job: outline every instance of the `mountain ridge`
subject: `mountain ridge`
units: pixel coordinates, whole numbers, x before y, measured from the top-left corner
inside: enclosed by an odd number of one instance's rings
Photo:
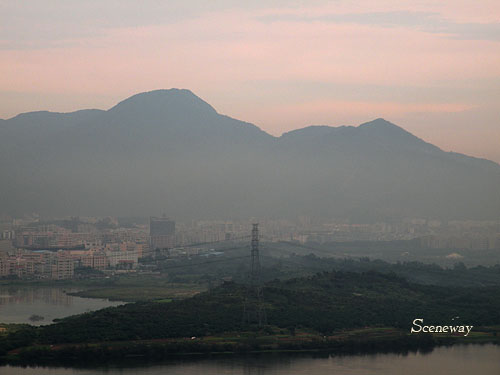
[[[418,140],[434,148],[453,155],[461,155],[478,160],[484,160],[499,166],[500,164],[494,161],[484,158],[471,156],[461,153],[450,151],[443,151],[438,147],[429,143],[407,131],[403,128],[383,118],[377,118],[373,120],[365,122],[357,126],[347,125],[334,126],[330,125],[310,125],[285,132],[279,136],[273,136],[260,128],[254,124],[236,119],[226,115],[218,113],[215,108],[188,89],[170,88],[172,89],[160,89],[143,92],[132,95],[106,110],[98,109],[84,109],[68,112],[56,112],[43,110],[20,113],[8,119],[0,119],[0,125],[15,120],[23,119],[27,117],[41,116],[65,118],[69,116],[84,115],[84,114],[103,115],[107,113],[112,113],[133,103],[134,107],[141,103],[142,99],[149,98],[154,98],[170,99],[181,96],[185,99],[189,99],[200,108],[203,108],[210,113],[214,114],[257,128],[262,132],[271,137],[278,139],[287,137],[315,132],[322,132],[314,135],[321,135],[336,131],[368,130],[373,131],[374,129],[400,133]]]
[[[1,207],[7,214],[37,211],[47,214],[88,214],[151,215],[161,203],[171,216],[186,217],[315,216],[374,220],[382,218],[419,217],[497,219],[500,211],[500,166],[495,162],[444,151],[390,122],[380,118],[355,126],[312,126],[287,132],[278,137],[272,136],[255,125],[220,114],[210,105],[187,89],[153,90],[131,96],[107,110],[82,110],[68,113],[30,112],[0,122],[0,174],[10,177],[0,184]]]

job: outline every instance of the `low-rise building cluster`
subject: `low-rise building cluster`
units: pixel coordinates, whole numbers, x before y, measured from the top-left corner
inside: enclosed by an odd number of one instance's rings
[[[91,247],[80,250],[30,250],[13,248],[9,250],[0,252],[0,277],[7,277],[12,276],[21,278],[54,279],[56,280],[74,278],[76,269],[86,268],[102,271],[110,269],[119,270],[132,270],[137,267],[139,259],[149,252],[149,245],[142,243],[117,243]]]
[[[37,216],[15,219],[0,216],[0,277],[10,277],[48,279],[66,279],[84,275],[86,270],[110,272],[118,271],[125,272],[137,270],[141,258],[153,263],[159,259],[217,254],[210,243],[223,241],[243,241],[249,237],[251,220],[232,221],[210,220],[178,223],[164,216],[135,221],[131,218],[123,221],[111,217],[99,218],[69,218],[42,220]],[[261,238],[265,241],[284,241],[326,243],[331,242],[417,240],[422,248],[449,249],[500,249],[500,221],[445,221],[424,219],[408,219],[391,223],[352,223],[347,220],[324,220],[300,217],[295,220],[279,219],[260,219]]]

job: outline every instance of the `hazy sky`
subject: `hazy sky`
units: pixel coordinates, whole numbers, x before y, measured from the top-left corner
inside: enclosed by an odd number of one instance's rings
[[[134,93],[161,88],[188,88],[215,107],[221,113],[254,123],[274,135],[311,124],[354,125],[380,117],[396,123],[441,148],[500,161],[500,0],[450,0],[270,1],[106,0],[0,0],[0,118],[9,118],[20,112],[44,109],[63,112],[89,107],[106,109]]]

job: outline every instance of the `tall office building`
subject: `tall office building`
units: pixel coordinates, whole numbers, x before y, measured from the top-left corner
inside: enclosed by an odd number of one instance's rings
[[[174,246],[175,230],[175,221],[174,221],[164,216],[160,218],[156,217],[150,217],[150,240],[152,249],[160,249],[171,248]]]

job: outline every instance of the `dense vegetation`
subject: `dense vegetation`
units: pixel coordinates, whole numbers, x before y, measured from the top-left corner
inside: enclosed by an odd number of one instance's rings
[[[303,245],[296,243],[264,243],[261,250],[262,274],[263,280],[270,281],[276,278],[284,280],[290,278],[311,276],[318,272],[329,271],[339,271],[359,273],[373,271],[384,273],[393,273],[414,283],[429,285],[471,287],[494,286],[500,286],[500,264],[493,265],[486,267],[481,265],[468,267],[455,259],[449,266],[445,267],[434,264],[429,264],[409,259],[404,261],[392,262],[381,260],[375,260],[367,255],[378,254],[379,249],[370,243],[348,243],[331,245]],[[248,255],[248,246],[242,246],[238,249],[231,248],[222,255],[213,258],[197,257],[157,260],[156,266],[163,275],[167,275],[169,281],[179,283],[202,283],[207,284],[218,280],[224,277],[231,277],[239,283],[244,283],[249,272],[248,259],[241,259],[241,256]],[[402,254],[409,251],[421,253],[425,253],[424,249],[415,249],[412,241],[398,241],[384,251]],[[350,257],[345,254],[355,251],[367,256],[357,258]],[[221,247],[218,251],[225,251]]]
[[[368,326],[385,326],[402,328],[408,331],[414,318],[424,318],[426,324],[454,324],[452,317],[460,316],[460,324],[479,326],[500,324],[500,291],[498,287],[469,288],[425,286],[410,283],[395,275],[372,272],[359,273],[343,272],[323,272],[310,277],[289,279],[285,281],[274,280],[267,283],[263,290],[268,327],[280,327],[292,332],[297,328],[304,328],[326,335],[331,335],[342,330]],[[131,340],[161,339],[196,336],[201,337],[251,329],[252,327],[243,323],[243,308],[246,292],[245,286],[233,283],[228,283],[209,292],[202,293],[191,298],[168,303],[140,302],[70,317],[63,319],[56,324],[37,328],[28,326],[22,327],[2,338],[0,344],[5,352],[10,349],[36,344],[84,343]]]

